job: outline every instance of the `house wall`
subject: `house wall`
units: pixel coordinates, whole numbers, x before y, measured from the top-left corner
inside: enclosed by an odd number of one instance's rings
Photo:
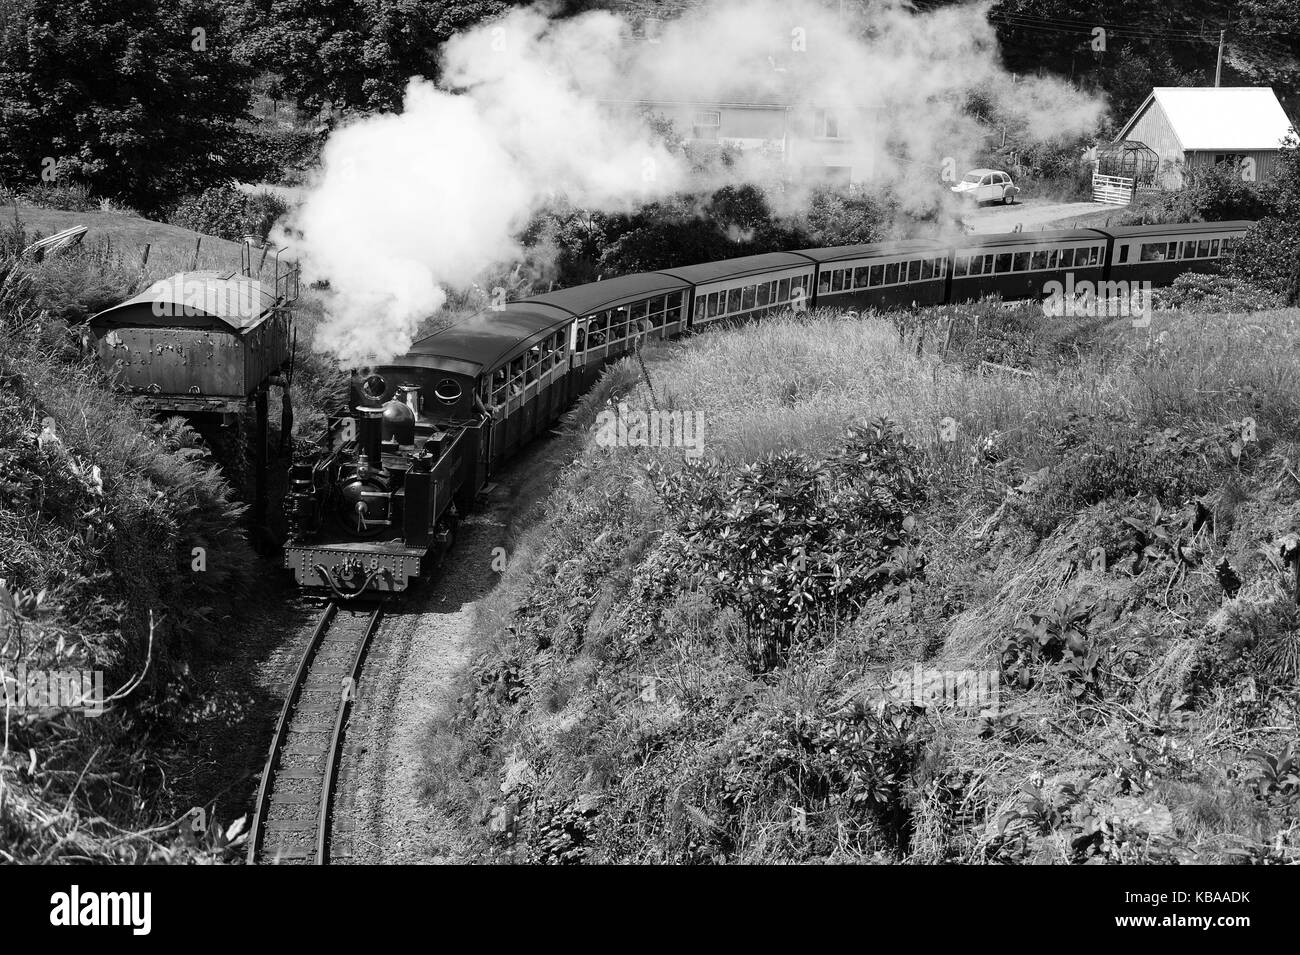
[[[1243,150],[1217,150],[1190,151],[1185,154],[1185,168],[1207,169],[1215,165],[1215,158],[1229,151],[1254,161],[1254,180],[1258,182],[1268,182],[1276,175],[1279,150]]]
[[[870,125],[877,122],[878,110],[867,107],[836,116],[839,136],[826,138],[823,111],[809,105],[676,103],[647,101],[642,103],[605,104],[608,109],[635,112],[645,108],[671,121],[679,134],[692,142],[715,142],[748,150],[766,150],[792,175],[803,178],[831,179],[846,182],[862,182],[872,178],[872,165],[867,149],[871,142]],[[696,125],[697,112],[711,111],[718,114],[717,128]]]

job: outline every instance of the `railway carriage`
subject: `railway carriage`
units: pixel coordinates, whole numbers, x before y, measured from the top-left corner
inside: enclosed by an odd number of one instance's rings
[[[1253,223],[1239,220],[1208,223],[1169,224],[1111,227],[1108,231],[1112,238],[1108,277],[1110,281],[1150,282],[1155,285],[1166,284],[1186,271],[1205,271],[1216,266],[1223,257],[1230,254],[1233,244],[1242,237]]]
[[[311,463],[295,464],[288,503],[291,531],[284,558],[302,584],[352,596],[367,590],[399,591],[425,572],[448,542],[456,522],[502,463],[555,421],[595,381],[604,365],[630,353],[646,338],[669,338],[708,326],[747,320],[778,310],[816,305],[878,308],[966,301],[993,294],[1009,299],[1044,298],[1049,283],[1075,284],[1128,278],[1161,282],[1186,269],[1212,265],[1251,224],[1234,222],[966,236],[954,246],[925,240],[765,254],[617,278],[537,296],[479,313],[416,342],[406,355],[353,377],[354,431]]]
[[[938,304],[944,302],[949,260],[948,246],[935,240],[907,240],[895,242],[806,250],[799,253],[818,263],[815,300],[817,305],[858,309],[885,309],[902,306]]]
[[[787,252],[755,255],[664,270],[661,274],[680,280],[693,288],[690,325],[694,331],[716,323],[745,321],[760,317],[773,311],[796,307],[795,303],[812,304],[815,264],[806,255]]]
[[[620,277],[527,298],[522,303],[556,308],[570,317],[569,347],[572,353],[573,386],[581,393],[594,383],[604,365],[632,351],[643,337],[664,338],[683,334],[689,327],[688,297],[690,290],[688,282],[664,273],[656,272]]]
[[[1006,299],[1040,299],[1048,294],[1047,283],[1055,281],[1066,286],[1071,275],[1075,284],[1086,281],[1096,283],[1104,278],[1108,236],[1099,230],[1082,229],[965,236],[952,250],[952,277],[948,300],[952,302],[969,301],[996,294]]]

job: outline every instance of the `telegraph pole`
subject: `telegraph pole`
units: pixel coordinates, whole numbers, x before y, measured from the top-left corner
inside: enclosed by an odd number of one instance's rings
[[[1223,56],[1224,42],[1226,30],[1221,30],[1220,33],[1214,85],[1217,89],[1220,85],[1222,60]]]

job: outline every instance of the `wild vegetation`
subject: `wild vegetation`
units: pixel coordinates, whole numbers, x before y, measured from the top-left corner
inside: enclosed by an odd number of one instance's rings
[[[38,263],[14,255],[36,237],[19,224],[0,230],[0,331],[7,344],[0,362],[0,674],[6,690],[0,764],[0,861],[183,862],[228,859],[237,852],[242,831],[235,818],[188,814],[214,792],[188,782],[197,772],[191,746],[197,730],[246,725],[250,702],[238,688],[212,683],[212,668],[230,651],[229,634],[246,626],[252,607],[282,603],[286,596],[250,543],[246,510],[254,488],[248,447],[218,429],[201,436],[180,418],[155,420],[126,403],[104,378],[83,325],[89,315],[190,264],[191,249],[160,247],[142,269],[136,251],[100,241]],[[294,436],[303,444],[323,432],[325,414],[343,392],[337,366],[306,346],[321,304],[309,291],[298,316],[304,336],[296,369]],[[103,716],[37,706],[20,681],[27,674],[99,670],[107,703]],[[272,419],[271,450],[283,447],[276,420]]]
[[[535,528],[516,542],[501,584],[478,619],[479,657],[463,679],[459,703],[430,737],[429,798],[462,821],[484,858],[513,861],[1293,862],[1298,788],[1288,760],[1295,738],[1300,632],[1295,573],[1300,512],[1296,310],[1236,315],[1160,313],[1148,335],[1116,321],[1052,323],[1029,305],[1007,310],[987,303],[860,320],[829,314],[792,315],[645,353],[653,395],[634,361],[616,367],[574,415],[572,439],[581,450]],[[707,455],[693,464],[676,449],[601,446],[591,423],[617,405],[701,415]],[[895,682],[917,664],[926,671],[992,673],[998,701],[964,708],[909,697]]]

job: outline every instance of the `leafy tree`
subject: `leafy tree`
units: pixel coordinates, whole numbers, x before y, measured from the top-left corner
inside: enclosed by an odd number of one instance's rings
[[[8,0],[0,9],[0,173],[13,188],[48,182],[83,182],[95,193],[152,213],[183,196],[230,177],[233,171],[225,154],[248,104],[250,74],[232,56],[232,42],[217,8],[208,0],[118,0],[112,4],[91,0]]]
[[[361,111],[392,110],[400,106],[407,82],[414,76],[437,79],[437,48],[457,33],[505,11],[519,0],[245,0],[236,15],[244,38],[240,52],[247,61],[274,65],[282,78],[280,88],[307,109],[332,108]]]

